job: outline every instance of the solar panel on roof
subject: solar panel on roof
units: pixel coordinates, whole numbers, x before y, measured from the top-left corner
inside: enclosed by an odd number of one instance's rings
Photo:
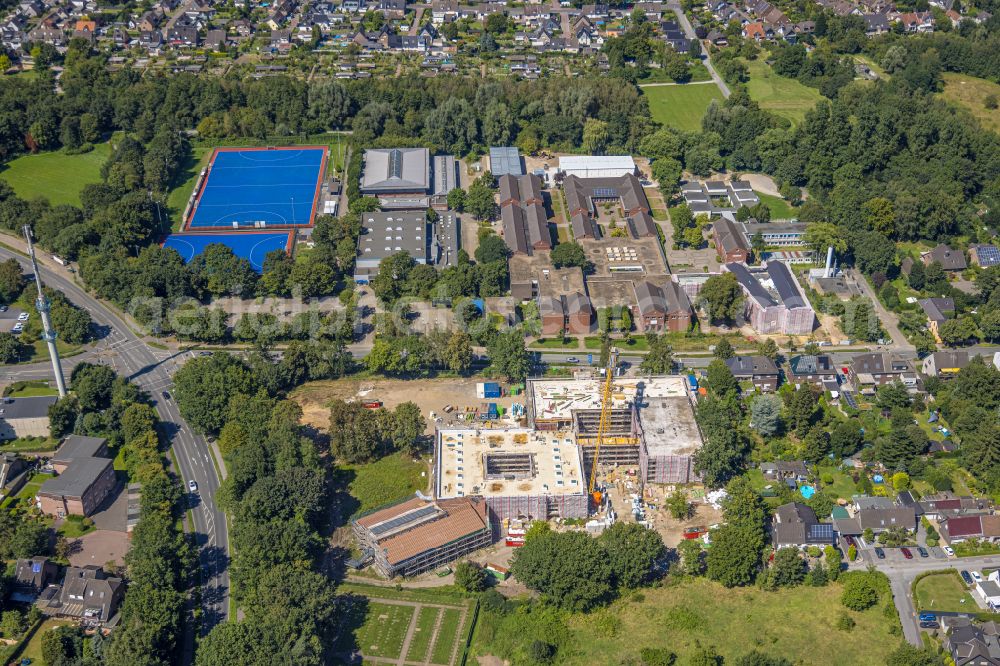
[[[401,178],[402,174],[402,152],[397,149],[390,150],[389,159],[389,173],[391,177]]]
[[[40,573],[41,571],[41,564],[37,562],[33,562],[35,563],[32,563],[32,572],[35,573]]]
[[[594,189],[594,193],[593,196],[597,198],[617,198],[618,196],[617,190],[613,188],[600,187]]]
[[[988,267],[1000,264],[1000,249],[994,246],[979,247],[977,251],[980,264],[984,267]]]
[[[818,524],[810,526],[809,533],[810,538],[816,539],[833,540],[833,528],[831,524]]]
[[[408,523],[415,522],[425,517],[435,514],[439,510],[433,505],[429,505],[418,510],[401,515],[382,523],[373,526],[370,530],[375,536],[379,536],[395,529]]]

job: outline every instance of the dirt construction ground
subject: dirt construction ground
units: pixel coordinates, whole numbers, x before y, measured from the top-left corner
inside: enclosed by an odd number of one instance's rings
[[[430,416],[431,411],[442,420],[438,425],[446,426],[457,423],[454,416],[465,412],[467,408],[482,409],[484,402],[493,402],[508,410],[514,402],[523,402],[525,396],[505,396],[499,399],[482,400],[476,397],[476,379],[455,379],[398,380],[379,378],[364,379],[346,379],[331,381],[310,382],[295,390],[290,397],[303,408],[303,422],[324,431],[328,428],[329,419],[328,403],[336,399],[348,401],[381,401],[386,408],[393,409],[402,402],[411,401],[419,406],[427,422],[426,434],[434,434],[435,421]],[[456,409],[449,414],[445,414],[443,408],[449,404]]]

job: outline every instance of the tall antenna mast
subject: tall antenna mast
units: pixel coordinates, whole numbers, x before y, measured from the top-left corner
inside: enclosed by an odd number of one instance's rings
[[[39,270],[35,255],[32,239],[31,227],[25,224],[22,229],[26,240],[38,294],[36,302],[36,308],[40,315],[43,328],[42,336],[47,345],[52,364],[58,391],[60,397],[66,397],[66,389],[60,359],[56,345],[56,333],[52,326],[50,316],[50,301],[44,294]]]

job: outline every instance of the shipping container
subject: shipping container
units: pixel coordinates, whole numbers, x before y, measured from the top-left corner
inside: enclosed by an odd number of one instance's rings
[[[498,382],[485,382],[483,388],[483,398],[501,398],[501,388]]]
[[[690,391],[696,391],[699,387],[698,380],[694,374],[688,374],[687,378]]]

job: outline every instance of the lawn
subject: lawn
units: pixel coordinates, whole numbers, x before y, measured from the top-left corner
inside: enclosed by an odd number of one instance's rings
[[[80,205],[80,193],[85,185],[101,181],[100,170],[110,152],[110,143],[96,144],[92,151],[83,154],[69,155],[61,151],[43,152],[31,155],[24,155],[7,163],[0,173],[0,177],[8,182],[19,197],[29,200],[40,197],[48,198],[53,205],[63,204]]]
[[[424,607],[420,609],[416,627],[406,655],[406,661],[425,662],[429,648],[430,650],[433,631],[436,624],[440,609],[432,607]]]
[[[66,517],[62,524],[58,527],[57,532],[60,535],[70,539],[78,538],[96,529],[92,519],[85,525],[83,516],[70,515]]]
[[[42,651],[42,638],[45,633],[57,627],[74,624],[73,620],[64,620],[51,618],[45,620],[38,628],[29,641],[20,656],[23,659],[30,659],[32,664],[43,664]]]
[[[931,610],[945,612],[961,612],[968,611],[975,612],[979,609],[955,570],[949,572],[926,576],[918,581],[915,587],[914,595],[917,610]]]
[[[656,121],[674,128],[687,131],[700,131],[701,121],[711,101],[716,100],[720,102],[724,99],[721,92],[714,83],[700,83],[696,84],[652,86],[641,87],[647,98],[652,118]]]
[[[393,605],[374,602],[369,604],[366,619],[363,625],[354,632],[355,639],[359,648],[366,657],[386,657],[394,659],[399,659],[406,632],[410,624],[414,609],[408,606]]]
[[[772,219],[776,220],[797,218],[797,209],[792,206],[787,200],[777,196],[756,192],[761,202],[765,203],[770,210]]]
[[[1000,99],[1000,85],[983,79],[954,73],[943,73],[942,77],[944,82],[944,89],[941,94],[945,99],[966,109],[985,127],[995,132],[1000,132],[1000,109],[986,109],[984,101],[990,94]]]
[[[613,338],[611,341],[612,346],[624,351],[649,351],[649,346],[647,340],[643,337],[633,337],[628,341],[618,338]],[[584,339],[586,349],[600,350],[602,345],[600,337],[588,337]]]
[[[837,467],[819,467],[819,475],[822,480],[823,474],[832,474],[835,481],[831,484],[822,484],[822,492],[834,499],[840,498],[849,499],[857,492],[856,485],[851,477]]]
[[[573,615],[569,621],[570,638],[566,644],[571,646],[561,661],[570,664],[615,663],[639,662],[639,651],[645,647],[667,647],[678,654],[678,663],[686,663],[697,644],[716,647],[727,662],[755,648],[798,664],[822,664],[826,666],[884,663],[886,654],[898,645],[899,638],[888,633],[892,622],[884,616],[880,605],[861,613],[849,613],[857,624],[849,634],[833,628],[837,618],[844,610],[839,602],[840,586],[835,583],[823,588],[801,587],[768,592],[752,588],[728,589],[704,579],[693,579],[673,586],[644,590],[642,602],[617,601],[609,610],[588,615]]]
[[[5,397],[19,398],[22,397],[30,397],[53,396],[58,395],[57,389],[50,387],[48,381],[24,381],[22,382],[16,382],[5,389],[4,393]]]
[[[337,469],[351,477],[348,481],[348,492],[357,502],[351,513],[356,516],[386,504],[411,496],[418,490],[425,490],[427,486],[427,479],[421,475],[426,473],[427,467],[424,462],[414,461],[406,454],[398,453],[383,458],[373,463],[362,465],[342,465]]]
[[[579,349],[579,340],[575,338],[572,338],[564,342],[564,340],[560,338],[540,338],[528,346],[533,348],[552,349]]]
[[[450,608],[444,611],[440,628],[433,647],[430,662],[437,664],[449,664],[454,648],[454,644],[461,629],[461,613],[459,609]]]
[[[762,108],[788,119],[794,124],[801,122],[804,118],[807,111],[813,108],[822,97],[818,90],[808,87],[793,79],[775,74],[769,65],[761,59],[744,62],[748,65],[750,79],[747,85],[750,97],[759,103]]]

